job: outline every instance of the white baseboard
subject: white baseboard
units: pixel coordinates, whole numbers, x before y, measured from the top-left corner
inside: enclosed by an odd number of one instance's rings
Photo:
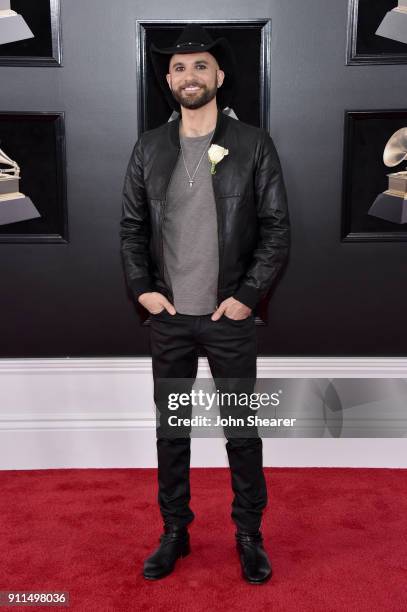
[[[156,467],[153,385],[150,358],[118,359],[67,359],[28,359],[0,360],[0,469],[102,468],[123,467]],[[333,438],[328,434],[321,438],[263,438],[264,466],[375,467],[407,467],[406,438]],[[407,358],[276,358],[258,357],[258,378],[390,378],[407,379]],[[223,467],[228,465],[224,439],[193,438],[191,465],[195,467]],[[206,358],[200,358],[197,378],[211,378]]]

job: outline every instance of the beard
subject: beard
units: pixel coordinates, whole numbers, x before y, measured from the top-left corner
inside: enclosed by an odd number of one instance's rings
[[[217,91],[217,86],[216,81],[213,87],[208,87],[205,85],[198,85],[201,89],[193,94],[184,92],[183,88],[178,89],[180,90],[175,91],[171,89],[172,94],[175,100],[182,106],[189,109],[197,109],[205,105],[209,102],[216,97]]]

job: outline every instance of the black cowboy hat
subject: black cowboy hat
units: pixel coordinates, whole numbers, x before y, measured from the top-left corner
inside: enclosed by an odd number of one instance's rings
[[[215,57],[220,67],[225,73],[225,77],[222,85],[218,90],[216,99],[219,108],[222,110],[226,107],[230,107],[236,91],[237,83],[237,73],[236,62],[232,48],[226,38],[223,37],[213,40],[209,33],[200,25],[194,23],[186,26],[173,46],[159,49],[153,42],[150,46],[150,55],[157,80],[165,95],[167,101],[172,109],[180,113],[180,106],[173,96],[166,80],[165,76],[168,72],[170,58],[173,54],[194,53],[202,51],[208,51]]]

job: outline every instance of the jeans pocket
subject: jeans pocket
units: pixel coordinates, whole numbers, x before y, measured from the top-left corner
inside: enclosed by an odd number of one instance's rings
[[[235,325],[242,325],[253,319],[253,315],[252,313],[248,315],[248,317],[241,319],[236,320],[229,317],[224,313],[223,316],[223,318]]]
[[[150,316],[155,318],[162,315],[163,314],[169,312],[165,309],[167,308],[163,308],[162,310],[156,313],[150,313]]]

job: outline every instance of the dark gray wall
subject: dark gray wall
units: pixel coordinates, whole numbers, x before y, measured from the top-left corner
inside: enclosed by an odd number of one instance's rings
[[[123,176],[137,133],[135,19],[214,19],[272,17],[272,59],[271,132],[280,155],[286,179],[293,230],[290,262],[270,304],[269,327],[259,327],[259,354],[295,356],[352,355],[406,355],[405,297],[406,243],[340,243],[340,222],[344,110],[402,108],[407,105],[407,67],[402,65],[386,66],[345,66],[347,0],[283,0],[223,3],[188,1],[188,13],[183,12],[184,2],[165,4],[161,1],[62,0],[63,68],[0,67],[0,110],[57,110],[66,112],[68,213],[70,244],[0,244],[0,357],[121,356],[149,355],[149,327],[141,327],[134,308],[126,293],[119,252],[119,222]]]

